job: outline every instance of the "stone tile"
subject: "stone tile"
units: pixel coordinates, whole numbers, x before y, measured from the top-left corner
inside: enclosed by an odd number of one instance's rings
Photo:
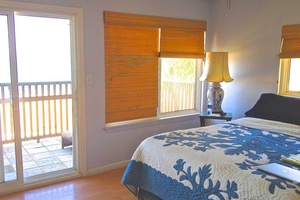
[[[4,154],[6,155],[8,159],[13,158],[15,158],[15,152],[5,152]]]
[[[15,172],[15,170],[12,165],[5,165],[4,168],[4,173],[11,173]]]
[[[40,141],[44,146],[55,145],[61,145],[61,140],[60,140],[56,137],[57,138],[53,138],[43,139]]]
[[[8,160],[10,164],[16,164],[16,159],[14,154],[9,153],[7,154],[6,155]]]
[[[26,162],[34,160],[33,159],[31,155],[23,155],[23,162]]]
[[[35,154],[44,152],[48,152],[47,147],[46,149],[43,145],[42,147],[33,148],[29,149],[27,149],[28,154]]]
[[[17,179],[17,176],[15,172],[11,173],[5,173],[5,181],[12,181]]]
[[[72,147],[67,147],[61,150],[61,137],[54,138],[41,139],[39,143],[35,140],[27,141],[22,142],[22,150],[24,173],[24,177],[29,177],[39,175],[50,172],[56,171],[73,167],[73,151]],[[13,143],[3,145],[4,152],[5,174],[5,181],[16,180],[16,172],[15,147]]]
[[[72,161],[73,159],[73,155],[71,154],[66,154],[68,155],[63,155],[57,156],[58,159],[63,162],[68,161]]]
[[[27,140],[25,141],[24,142],[23,140],[22,145],[27,144],[33,144],[37,143],[37,140]]]
[[[27,150],[30,149],[35,148],[42,147],[45,146],[41,143],[39,143],[35,141],[36,142],[32,142],[24,141],[26,142],[22,142],[23,147]]]
[[[53,164],[60,163],[60,160],[55,157],[49,157],[51,158],[47,158],[36,160],[36,163],[40,166],[50,165]]]
[[[62,163],[68,168],[73,168],[73,160],[71,161],[66,161]]]
[[[23,168],[26,169],[34,168],[38,167],[38,165],[35,161],[31,161],[25,162],[23,160]]]
[[[54,145],[50,145],[45,147],[50,151],[57,150],[58,150],[62,148],[61,144],[56,145],[58,144]]]
[[[67,167],[61,163],[57,163],[57,164],[48,165],[40,167],[42,168],[42,169],[45,173],[49,172],[58,171],[63,169],[67,169]]]
[[[44,153],[32,154],[31,156],[34,160],[38,160],[39,159],[52,157],[55,155],[49,152],[42,152]]]
[[[38,167],[36,168],[34,168],[24,169],[24,175],[25,177],[29,177],[42,174],[44,173],[42,169]]]
[[[15,147],[13,143],[8,143],[10,144],[4,144],[3,147],[3,151],[7,153],[11,152],[15,152]]]
[[[72,153],[72,148],[67,148],[63,149],[60,149],[52,151],[50,152],[57,156],[62,155],[64,155]]]
[[[23,146],[22,148],[22,155],[24,156],[25,155],[29,155],[29,154],[25,148]]]
[[[6,156],[6,155],[3,156],[4,164],[5,165],[9,165],[10,163]]]

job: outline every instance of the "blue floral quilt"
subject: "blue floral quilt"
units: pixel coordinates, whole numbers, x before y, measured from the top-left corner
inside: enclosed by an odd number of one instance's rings
[[[269,163],[277,163],[291,167],[300,170],[300,168],[282,162],[281,158],[300,153],[300,126],[267,120],[246,117],[244,118],[221,124],[193,129],[175,131],[161,134],[148,138],[142,142],[136,150],[124,174],[122,181],[135,195],[138,195],[138,191],[146,191],[155,195],[158,199],[171,200],[176,200],[235,199],[300,199],[300,184],[291,182],[264,172],[257,170],[258,165]]]

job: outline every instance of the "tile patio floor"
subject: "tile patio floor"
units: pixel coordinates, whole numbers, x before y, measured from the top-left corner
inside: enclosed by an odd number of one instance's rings
[[[61,137],[54,137],[52,138],[41,139],[39,143],[35,140],[26,141],[22,142],[23,164],[23,168],[24,178],[29,177],[46,173],[56,171],[73,167],[73,161],[72,146],[66,147],[62,150],[61,143]],[[10,143],[11,144],[4,144],[3,149],[5,181],[16,180],[16,170],[15,151],[14,144]]]

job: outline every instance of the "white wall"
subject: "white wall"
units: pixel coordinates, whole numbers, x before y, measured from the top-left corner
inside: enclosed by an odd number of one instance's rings
[[[223,110],[232,111],[235,118],[243,117],[245,112],[251,108],[258,99],[262,93],[270,92],[275,94],[277,90],[278,69],[279,63],[278,55],[280,50],[282,25],[293,24],[300,24],[300,0],[231,0],[231,8],[227,8],[227,0],[212,0],[212,11],[210,14],[211,23],[208,24],[208,42],[207,50],[212,51],[229,51],[229,61],[231,74],[234,79],[232,83],[222,83],[225,92],[225,96],[223,104]]]

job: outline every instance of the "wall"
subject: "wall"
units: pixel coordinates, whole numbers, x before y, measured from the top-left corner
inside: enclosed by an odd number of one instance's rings
[[[278,70],[279,62],[278,55],[280,50],[282,25],[293,24],[300,24],[300,14],[299,10],[300,4],[300,0],[288,0],[284,1],[280,0],[231,0],[231,5],[230,10],[227,6],[227,0],[212,0],[212,11],[210,14],[211,23],[208,24],[207,50],[212,51],[229,51],[229,62],[231,74],[234,79],[232,83],[222,83],[225,94],[223,105],[223,110],[232,111],[236,119],[244,116],[245,111],[249,110],[259,98],[261,94],[266,92],[277,93],[277,88]]]
[[[211,2],[207,0],[115,0],[22,0],[19,1],[26,2],[83,8],[84,16],[84,55],[85,75],[91,77],[91,84],[85,84],[86,94],[86,133],[79,134],[86,134],[87,147],[86,151],[87,167],[88,170],[95,172],[99,169],[101,172],[101,167],[126,160],[129,160],[138,144],[145,138],[156,133],[164,132],[182,128],[196,127],[200,124],[198,116],[186,121],[172,122],[165,124],[150,123],[145,127],[109,132],[104,131],[105,102],[104,59],[104,36],[103,11],[113,11],[140,14],[170,17],[203,20],[208,20]]]

